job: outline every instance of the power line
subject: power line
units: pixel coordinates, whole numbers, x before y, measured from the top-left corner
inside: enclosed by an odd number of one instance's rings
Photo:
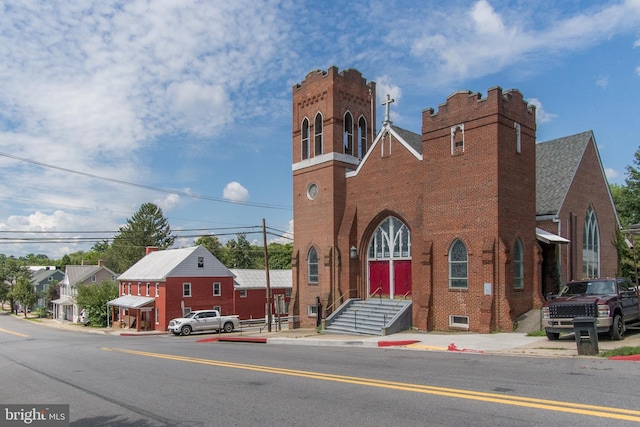
[[[284,210],[292,210],[292,206],[273,205],[269,204],[246,202],[236,201],[232,201],[222,198],[191,193],[177,190],[173,190],[150,186],[116,179],[97,175],[43,163],[6,153],[0,152],[0,156],[44,167],[84,176],[99,180],[130,186],[167,194],[176,194],[185,197],[211,201],[222,203],[235,204],[245,206]]]

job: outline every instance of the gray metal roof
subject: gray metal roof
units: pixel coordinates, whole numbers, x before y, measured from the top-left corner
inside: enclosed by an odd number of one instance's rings
[[[392,124],[392,129],[407,143],[417,152],[422,155],[422,137],[421,135],[399,127]]]
[[[104,266],[98,265],[67,265],[65,268],[65,276],[63,280],[63,284],[69,285],[73,286],[83,281],[89,277],[96,274],[99,271],[104,269],[104,270],[108,271],[110,275],[115,276],[117,275],[111,270]]]
[[[152,252],[144,257],[117,278],[120,281],[148,281],[161,282],[165,281],[167,277],[233,277],[231,271],[227,268],[205,248],[202,246],[194,246],[194,247],[175,249],[160,250]],[[204,257],[204,262],[203,267],[199,268],[197,262],[197,257]]]
[[[231,269],[230,271],[235,275],[234,286],[237,289],[266,289],[266,275],[265,270],[253,269]],[[292,270],[269,270],[269,277],[270,287],[273,289],[281,289],[292,288]]]
[[[536,215],[556,215],[560,210],[568,192],[586,148],[591,140],[595,142],[592,130],[581,133],[536,144]]]

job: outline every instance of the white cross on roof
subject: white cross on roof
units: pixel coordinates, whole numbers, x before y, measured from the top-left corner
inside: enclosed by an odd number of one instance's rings
[[[386,101],[382,102],[382,103],[386,108],[384,123],[390,123],[390,116],[389,118],[390,112],[390,104],[396,101],[394,100],[396,99],[392,99],[388,93],[386,96]]]

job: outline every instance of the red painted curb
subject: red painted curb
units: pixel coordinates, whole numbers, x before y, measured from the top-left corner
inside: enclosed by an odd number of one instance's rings
[[[640,361],[640,354],[635,354],[637,355],[619,356],[612,356],[607,359],[611,360],[619,360],[636,361]]]
[[[378,343],[378,347],[399,346],[401,346],[413,344],[419,342],[421,342],[417,340],[400,340],[396,341],[379,341]]]
[[[195,341],[198,343],[203,342],[215,342],[219,340],[217,337],[209,337],[211,338],[206,338]]]

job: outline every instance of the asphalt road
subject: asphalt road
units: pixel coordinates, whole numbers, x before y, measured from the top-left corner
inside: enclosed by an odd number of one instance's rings
[[[595,359],[539,358],[461,353],[398,350],[391,348],[364,348],[208,342],[196,343],[205,336],[178,337],[167,335],[159,336],[125,337],[55,329],[6,315],[0,315],[0,403],[69,403],[72,426],[484,426],[619,426],[640,424],[640,363]]]

